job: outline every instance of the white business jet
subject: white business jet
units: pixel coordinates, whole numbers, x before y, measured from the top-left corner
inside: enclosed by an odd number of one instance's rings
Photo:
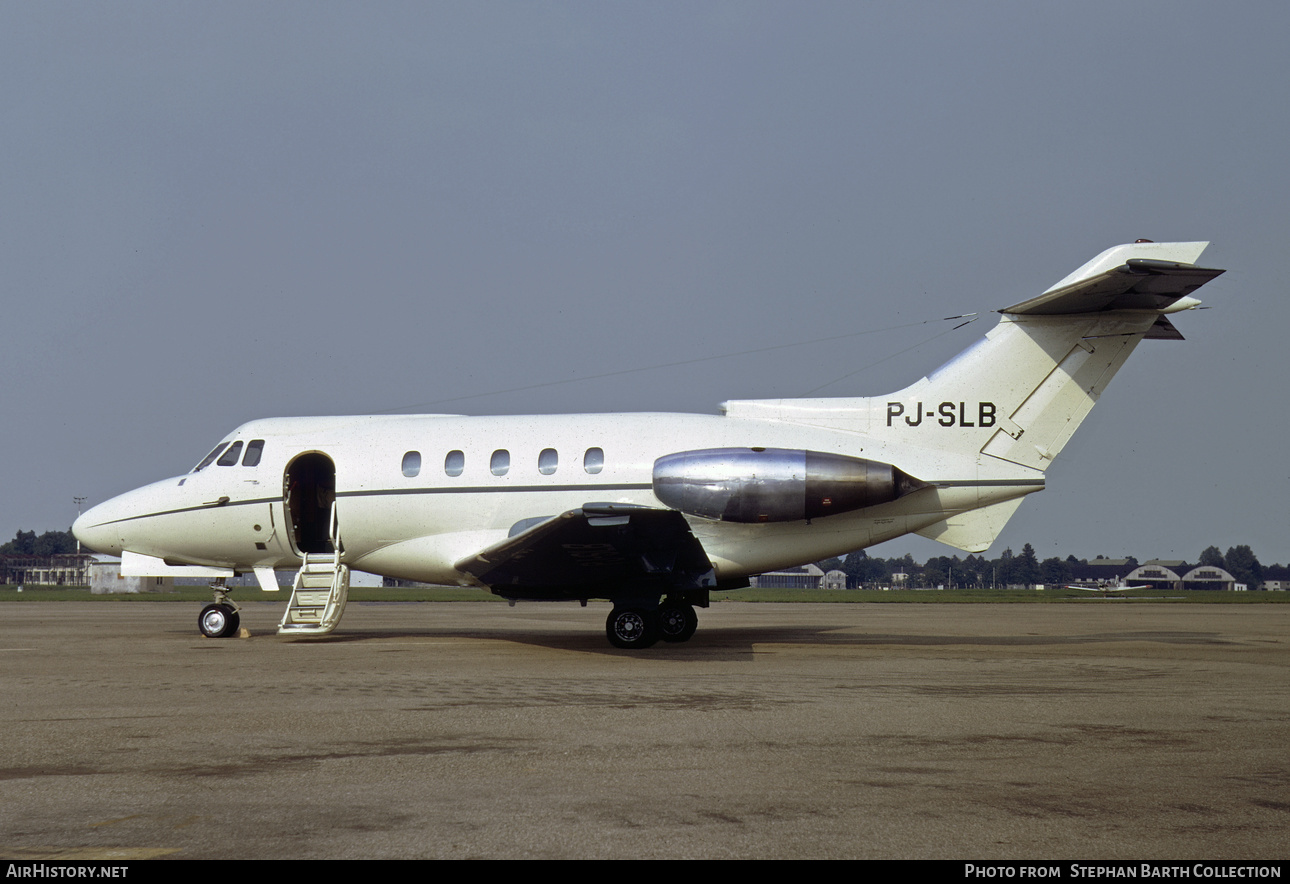
[[[123,494],[86,511],[72,527],[78,539],[93,550],[121,555],[126,575],[211,577],[216,600],[199,615],[200,630],[211,638],[236,634],[240,620],[225,580],[252,570],[265,590],[277,590],[274,568],[298,570],[280,634],[323,635],[335,629],[345,606],[351,568],[394,578],[484,588],[510,600],[612,600],[605,631],[613,646],[633,649],[690,639],[712,592],[746,586],[751,576],[856,550],[912,532],[970,552],[986,551],[1026,495],[1044,488],[1044,474],[1140,339],[1182,339],[1166,315],[1198,306],[1191,293],[1224,271],[1193,266],[1207,244],[1138,242],[1109,249],[1036,298],[1003,309],[995,329],[930,376],[885,397],[728,401],[718,415],[650,414],[479,417],[444,415],[307,417],[254,420],[229,433],[191,472]]]
[[[1149,584],[1133,585],[1127,584],[1122,577],[1111,580],[1103,580],[1092,583],[1083,583],[1067,584],[1066,588],[1075,590],[1100,593],[1105,597],[1111,597],[1110,593],[1114,593],[1148,589],[1152,588]]]

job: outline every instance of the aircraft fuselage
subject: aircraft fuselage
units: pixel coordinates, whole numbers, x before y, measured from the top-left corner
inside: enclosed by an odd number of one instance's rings
[[[890,462],[930,485],[906,497],[859,511],[794,522],[740,524],[696,517],[686,518],[723,581],[837,555],[913,531],[945,518],[946,510],[969,509],[1037,490],[1044,482],[1037,474],[1005,484],[974,485],[981,471],[974,459],[950,466],[944,453],[909,446],[903,457],[891,445],[851,432],[788,423],[701,415],[631,414],[477,417],[436,415],[285,418],[253,421],[234,430],[223,443],[263,441],[259,463],[244,467],[240,457],[140,488],[91,509],[78,520],[77,533],[90,548],[114,554],[127,550],[177,563],[238,569],[298,567],[302,543],[300,517],[291,513],[292,470],[304,457],[332,465],[334,488],[309,487],[310,495],[333,493],[346,561],[354,568],[396,578],[447,584],[478,584],[453,566],[465,556],[505,538],[519,522],[556,515],[594,501],[664,508],[653,489],[655,461],[676,451],[736,448],[801,449]]]

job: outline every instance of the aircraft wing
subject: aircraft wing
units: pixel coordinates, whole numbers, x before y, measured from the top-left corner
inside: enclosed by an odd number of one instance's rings
[[[1051,290],[1035,298],[1003,309],[1001,313],[1039,315],[1058,315],[1132,309],[1165,311],[1176,302],[1190,295],[1201,286],[1221,274],[1225,270],[1201,268],[1190,264],[1142,258],[1130,258],[1125,263],[1100,273]]]
[[[635,505],[597,503],[584,506],[541,521],[455,564],[456,569],[473,575],[499,595],[510,598],[547,599],[610,598],[632,595],[634,588],[656,591],[696,589],[716,586],[713,567],[681,512]]]

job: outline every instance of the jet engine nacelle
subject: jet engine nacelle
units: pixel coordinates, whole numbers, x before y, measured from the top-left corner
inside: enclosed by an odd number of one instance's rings
[[[924,484],[888,464],[838,454],[775,448],[718,448],[675,453],[656,459],[653,470],[653,492],[662,503],[683,513],[721,521],[748,523],[798,521],[848,512],[892,501]]]

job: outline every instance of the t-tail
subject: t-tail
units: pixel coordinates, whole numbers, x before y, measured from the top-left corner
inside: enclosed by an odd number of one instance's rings
[[[941,476],[962,478],[966,469],[999,482],[1035,479],[1035,487],[1042,487],[1042,476],[1078,428],[1118,370],[1143,338],[1182,340],[1167,316],[1200,305],[1191,293],[1225,271],[1194,266],[1208,242],[1168,243],[1136,242],[1105,251],[1037,297],[999,310],[1000,321],[985,337],[926,378],[887,396],[867,398],[732,401],[724,404],[727,416],[774,419],[846,430],[862,435],[866,456],[887,459],[924,481],[936,483]],[[1019,497],[933,525],[917,533],[975,552],[987,548],[1020,503]],[[927,452],[913,457],[922,470],[905,468],[900,461],[912,447]]]

